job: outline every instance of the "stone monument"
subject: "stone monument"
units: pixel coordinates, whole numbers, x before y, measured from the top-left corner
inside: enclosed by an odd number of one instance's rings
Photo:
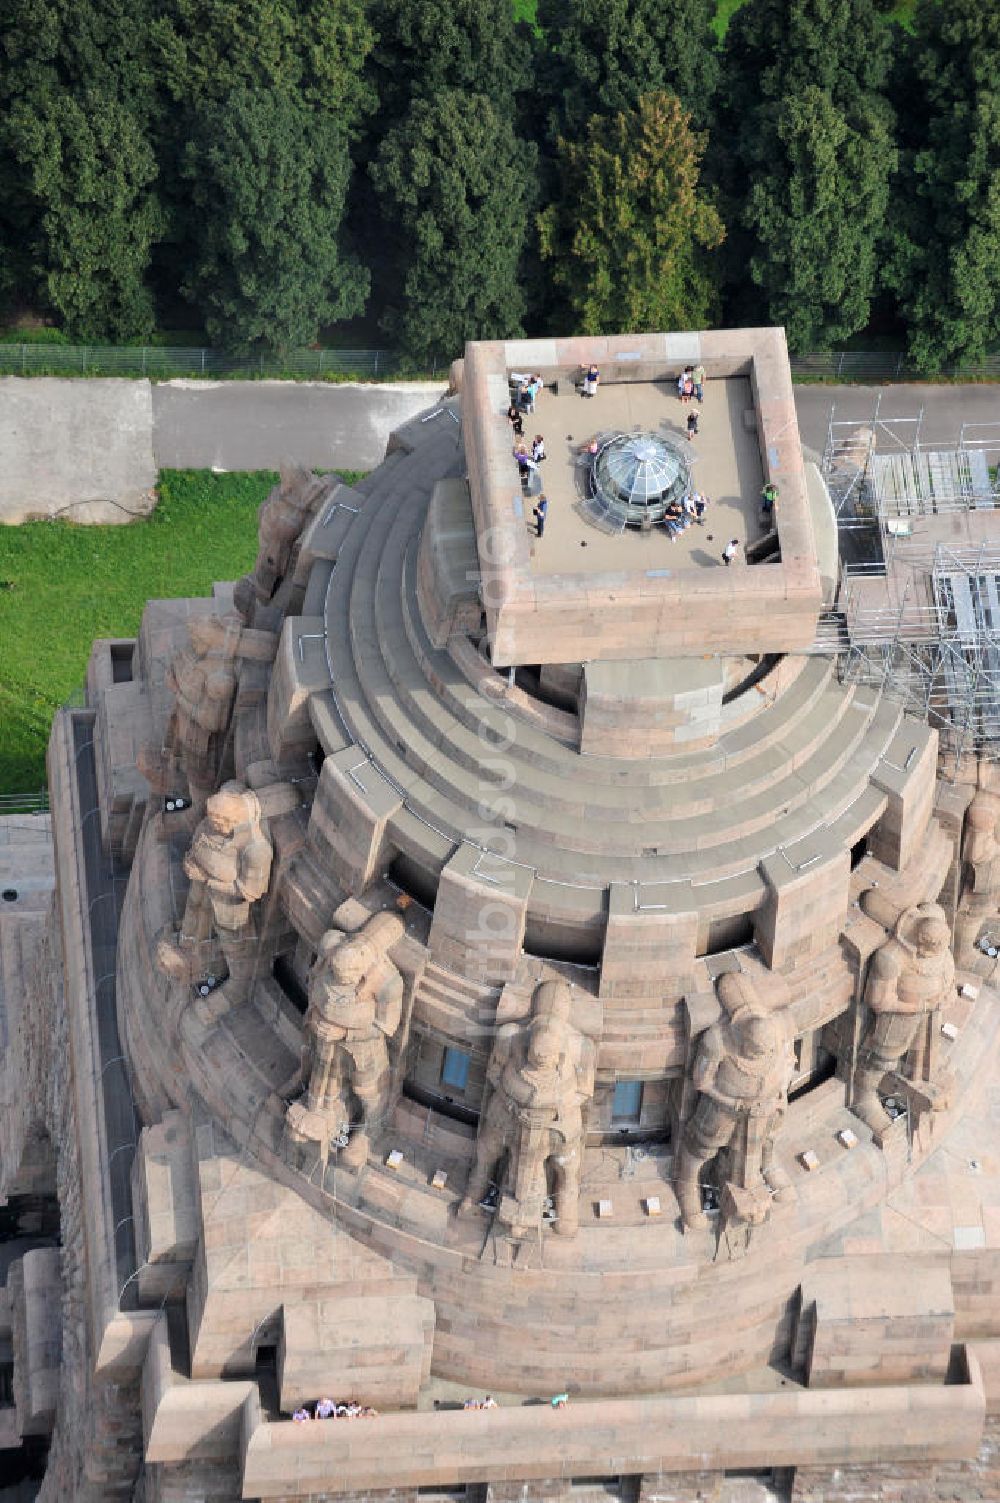
[[[499,1027],[490,1056],[487,1097],[480,1118],[475,1157],[461,1209],[467,1212],[482,1199],[491,1182],[496,1186],[498,1219],[515,1240],[541,1229],[546,1202],[551,1199],[553,1231],[568,1238],[577,1233],[579,1188],[584,1132],[584,1113],[594,1088],[594,1053],[592,1043],[569,1022],[573,994],[565,983],[550,981],[536,988],[529,1020]]]
[[[269,887],[273,848],[262,826],[260,804],[256,793],[233,780],[207,799],[206,812],[194,834],[182,866],[190,884],[177,939],[162,938],[157,952],[163,970],[193,982],[207,973],[217,946],[227,974],[223,989],[200,1007],[213,1016],[245,999],[253,976],[258,938],[254,909]]]
[[[255,603],[262,606],[282,603],[278,598],[281,587],[292,569],[297,544],[319,500],[329,489],[328,483],[308,471],[294,467],[282,472],[281,480],[261,505],[258,516],[259,549],[254,570],[237,584],[235,595],[236,605],[244,621],[252,621]]]
[[[782,329],[685,331],[469,344],[448,392],[394,433],[384,465],[352,485],[287,473],[262,510],[257,565],[232,597],[150,603],[137,638],[95,643],[84,705],[56,714],[49,750],[54,893],[42,895],[26,852],[33,817],[0,825],[0,1369],[0,1478],[10,1450],[42,1466],[40,1503],[412,1502],[426,1490],[479,1503],[619,1497],[625,1503],[780,1494],[785,1503],[874,1503],[894,1490],[916,1503],[1000,1497],[1000,1123],[996,1119],[1000,1010],[992,979],[950,956],[944,913],[978,933],[994,908],[998,835],[984,770],[938,773],[939,734],[843,644],[856,623],[835,609],[839,528],[822,472],[804,459]],[[528,373],[546,443],[544,538],[523,503],[506,416]],[[155,746],[159,793],[192,793],[194,828],[135,786],[136,748]],[[689,364],[706,439],[689,445],[676,381]],[[781,500],[761,545],[759,497],[770,484]],[[890,1090],[913,1110],[887,1128],[880,1096]],[[593,493],[580,455],[611,453]],[[696,471],[652,463],[677,441]],[[601,378],[584,402],[575,383],[593,364]],[[736,537],[741,561],[722,566],[721,544]]]
[[[996,942],[1000,934],[1000,793],[981,787],[974,796],[966,812],[962,854],[962,880],[955,936],[956,953],[963,954],[969,951],[984,932]]]
[[[195,820],[202,814],[208,797],[218,785],[223,769],[227,737],[230,729],[241,659],[270,664],[276,653],[278,637],[270,632],[247,630],[236,616],[194,616],[188,626],[189,644],[178,650],[167,668],[166,685],[174,698],[160,753],[147,747],[140,768],[157,792],[189,793]],[[177,788],[179,780],[186,788]]]
[[[298,1082],[305,1094],[287,1107],[286,1132],[296,1143],[317,1143],[324,1154],[331,1140],[341,1143],[340,1160],[353,1168],[366,1162],[373,1135],[381,1128],[388,1104],[390,1065],[387,1041],[396,1033],[402,1016],[403,980],[387,953],[405,932],[402,920],[392,913],[378,913],[353,935],[332,928],[323,937],[309,981],[309,1005],[305,1020],[306,1036]]]
[[[694,1058],[691,1080],[698,1093],[694,1110],[683,1128],[675,1184],[683,1225],[691,1229],[709,1224],[702,1206],[701,1173],[714,1154],[725,1153],[725,1168],[717,1188],[723,1193],[728,1219],[757,1225],[769,1215],[771,1198],[794,1198],[789,1178],[775,1160],[774,1143],[787,1107],[787,1095],[795,1064],[788,1020],[766,1009],[750,976],[727,972],[717,983],[717,994],[725,1015],[701,1035]]]
[[[935,903],[926,902],[903,909],[895,921],[891,934],[873,956],[863,997],[870,1019],[861,1043],[855,1080],[853,1111],[873,1129],[883,1130],[891,1122],[879,1096],[879,1088],[886,1074],[902,1071],[909,1080],[921,1080],[928,1073],[928,1056],[935,1047],[941,1005],[954,993],[955,967],[950,948],[951,934],[943,909]],[[879,912],[877,895],[868,895],[867,909],[876,916]],[[919,1058],[907,1068],[906,1061],[913,1050]]]

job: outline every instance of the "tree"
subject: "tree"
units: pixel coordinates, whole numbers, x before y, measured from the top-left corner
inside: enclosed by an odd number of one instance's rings
[[[552,283],[562,292],[572,326],[587,334],[705,327],[715,313],[715,288],[704,254],[721,243],[726,233],[718,212],[698,187],[704,140],[692,131],[689,116],[674,95],[662,92],[642,97],[636,110],[589,121],[583,142],[559,140],[557,153],[562,189],[558,201],[549,205],[539,219],[542,257],[552,262]]]
[[[152,148],[131,112],[105,93],[88,89],[79,97],[47,98],[34,108],[20,102],[9,114],[6,128],[38,209],[37,276],[47,302],[70,334],[88,340],[121,340],[150,335],[154,326],[153,301],[145,279],[152,243],[163,227],[163,217],[155,195],[148,191],[158,175]]]
[[[699,127],[708,125],[718,77],[717,41],[710,22],[715,7],[698,0],[538,0],[538,20],[546,45],[537,76],[541,93],[549,98],[548,127],[551,140],[561,135],[571,140],[581,137],[588,118],[636,109],[643,94],[664,90],[674,91]]]
[[[148,59],[149,0],[7,0],[0,17],[0,50],[6,61],[0,77],[0,191],[6,240],[19,248],[9,265],[9,275],[24,296],[40,300],[60,316],[67,331],[85,338],[124,338],[147,335],[154,319],[146,276],[153,242],[162,226],[154,142],[157,95]]]
[[[234,350],[289,347],[313,342],[323,323],[352,316],[363,308],[368,274],[341,252],[340,231],[350,167],[346,133],[329,113],[313,110],[286,90],[239,86],[220,104],[210,104],[197,117],[182,169],[190,184],[194,208],[203,226],[197,257],[184,290],[202,312],[210,339]]]
[[[527,27],[515,23],[513,5],[492,0],[373,0],[370,15],[379,38],[370,56],[368,72],[378,98],[379,134],[398,123],[417,99],[430,100],[445,89],[488,96],[500,114],[516,110],[517,96],[529,83],[530,48]]]
[[[533,202],[535,149],[517,141],[509,120],[484,96],[445,90],[430,100],[417,100],[402,123],[386,137],[370,172],[391,237],[388,253],[396,275],[382,324],[416,362],[425,364],[459,355],[467,339],[495,339],[520,335],[524,302],[518,279],[518,268]]]
[[[749,268],[752,281],[762,291],[768,322],[784,325],[792,351],[827,348],[865,326],[869,318],[871,300],[879,281],[880,245],[889,208],[889,175],[896,161],[885,110],[876,110],[860,130],[852,127],[825,90],[814,86],[792,95],[775,111],[771,156],[751,188],[741,220],[754,239]],[[860,105],[854,119],[863,119]]]
[[[813,85],[828,92],[836,108],[846,112],[858,97],[884,90],[892,62],[893,33],[887,22],[896,0],[749,0],[735,12],[727,30],[723,47],[720,104],[739,132],[740,122],[748,122],[760,106],[769,109],[790,95]]]
[[[904,102],[907,145],[897,187],[896,232],[888,275],[909,328],[909,352],[917,366],[933,373],[949,362],[979,359],[1000,339],[1000,84],[997,77],[997,59],[1000,54],[1000,11],[969,0],[954,0],[944,8],[924,1],[917,7],[913,68],[919,88]]]
[[[246,348],[315,338],[322,322],[360,312],[366,281],[341,248],[351,142],[373,101],[363,68],[373,40],[366,0],[163,0],[150,32],[164,89],[173,102],[162,138],[161,162],[172,227],[160,261],[167,285],[179,285],[195,304],[210,336]],[[225,144],[232,145],[231,161],[225,161]]]
[[[892,111],[884,94],[891,58],[890,0],[751,0],[735,14],[725,37],[718,126],[713,137],[709,176],[721,187],[723,209],[732,230],[726,257],[730,318],[785,323],[794,349],[841,339],[867,323],[881,263],[889,178],[895,166]]]
[[[299,93],[302,100],[333,115],[348,132],[372,102],[363,67],[373,41],[366,0],[162,0],[150,32],[157,62],[167,93],[177,104],[201,107],[209,101],[224,102],[239,85],[257,85]]]

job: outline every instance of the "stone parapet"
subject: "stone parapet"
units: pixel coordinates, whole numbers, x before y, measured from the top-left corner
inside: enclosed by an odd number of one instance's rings
[[[883,1462],[963,1461],[978,1455],[986,1402],[975,1360],[967,1356],[964,1381],[946,1386],[905,1386],[673,1398],[643,1398],[574,1404],[560,1411],[549,1407],[391,1415],[355,1425],[267,1423],[252,1395],[244,1409],[242,1440],[243,1494],[262,1499],[303,1497],[320,1492],[343,1496],[359,1491],[396,1486],[446,1487],[462,1482],[647,1473],[698,1471],[709,1454],[721,1469],[850,1463],[877,1453]]]

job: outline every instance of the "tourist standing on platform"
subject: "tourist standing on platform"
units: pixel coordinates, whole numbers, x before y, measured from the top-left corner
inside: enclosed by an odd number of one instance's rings
[[[722,555],[722,560],[727,567],[730,566],[737,555],[740,547],[739,540],[734,538],[729,541],[724,547]]]
[[[548,502],[546,497],[543,493],[539,498],[537,505],[533,509],[533,515],[535,519],[537,536],[539,539],[543,538],[548,507]]]

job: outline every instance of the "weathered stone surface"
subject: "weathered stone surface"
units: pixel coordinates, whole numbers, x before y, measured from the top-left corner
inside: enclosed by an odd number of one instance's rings
[[[0,482],[0,522],[12,523],[64,513],[77,523],[119,523],[149,512],[155,504],[157,468],[152,451],[152,402],[149,382],[111,379],[65,379],[4,377],[0,379],[0,444],[6,458]]]
[[[994,1076],[1000,1017],[990,976],[950,964],[948,924],[990,889],[989,782],[935,784],[936,737],[871,688],[846,686],[823,657],[780,654],[813,639],[820,581],[780,335],[721,332],[471,349],[458,396],[397,430],[384,466],[351,489],[300,473],[271,499],[254,577],[205,601],[151,602],[135,642],[102,643],[91,658],[87,710],[59,715],[50,750],[57,905],[22,884],[0,913],[3,1020],[0,1194],[59,1197],[60,1246],[21,1248],[0,1325],[14,1340],[20,1413],[53,1434],[43,1503],[229,1503],[239,1497],[402,1500],[464,1485],[467,1503],[596,1498],[754,1503],[800,1484],[809,1499],[841,1468],[882,1499],[903,1479],[974,1492],[985,1417],[1000,1408],[1000,1227],[995,1206],[1000,1143]],[[563,572],[554,551],[590,524],[575,514],[533,546],[515,493],[510,557],[483,532],[483,487],[511,503],[506,418],[512,361],[549,372],[540,401],[548,434],[579,427],[572,375],[581,359],[602,363],[609,413],[673,413],[670,363],[705,364],[707,420],[733,423],[734,493],[711,502],[753,532],[760,477],[779,477],[778,562],[731,571],[680,538],[676,576],[628,564],[666,538],[593,536],[594,557],[620,543],[625,564],[612,584],[586,565]],[[188,752],[185,780],[208,824],[156,807],[129,762],[141,742]],[[380,1415],[294,1422],[288,1410],[324,1399],[375,1405]],[[220,660],[166,670],[187,636]],[[866,1117],[889,1087],[906,1108],[892,1123]],[[20,1297],[40,1253],[46,1299]]]

